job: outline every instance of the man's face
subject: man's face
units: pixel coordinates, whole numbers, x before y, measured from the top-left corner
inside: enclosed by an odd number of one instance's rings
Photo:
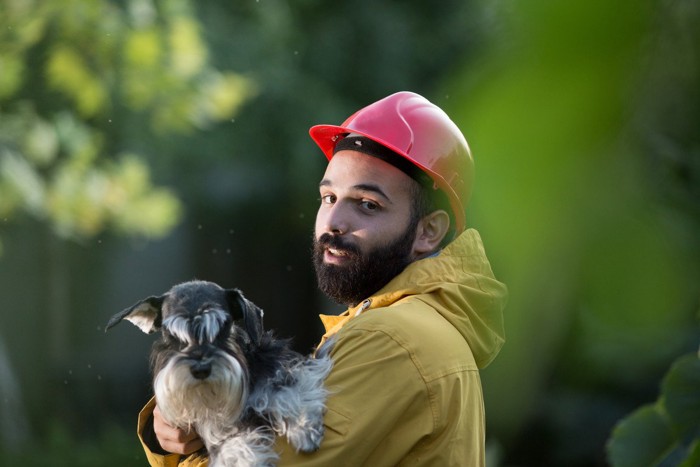
[[[346,150],[337,153],[330,161],[320,186],[321,204],[316,218],[314,244],[314,264],[321,290],[331,298],[341,303],[354,305],[378,290],[404,269],[414,258],[413,250],[417,224],[410,214],[412,205],[410,183],[414,183],[406,174],[386,162],[359,152]]]

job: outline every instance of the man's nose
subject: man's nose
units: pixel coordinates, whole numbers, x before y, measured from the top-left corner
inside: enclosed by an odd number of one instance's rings
[[[350,221],[348,209],[348,206],[343,203],[337,202],[331,206],[326,208],[323,221],[324,231],[328,233],[339,234],[343,234],[349,232]]]

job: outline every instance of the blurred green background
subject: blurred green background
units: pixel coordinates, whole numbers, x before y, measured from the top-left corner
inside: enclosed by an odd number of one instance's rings
[[[213,0],[0,0],[0,457],[3,465],[70,466],[146,465],[135,435],[136,414],[150,394],[147,356],[153,339],[127,324],[104,334],[104,324],[113,313],[148,295],[160,294],[176,282],[198,278],[238,287],[266,311],[266,325],[308,352],[322,333],[316,315],[340,310],[317,292],[309,254],[317,191],[326,160],[306,135],[310,125],[339,122],[359,108],[400,89],[419,92],[446,110],[464,131],[476,158],[477,176],[467,221],[481,232],[497,276],[509,285],[511,296],[506,313],[507,342],[499,358],[484,372],[489,466],[600,466],[613,462],[606,447],[616,424],[640,407],[674,399],[660,395],[663,377],[676,359],[691,353],[690,413],[697,414],[700,266],[700,3],[689,0],[620,1],[464,0],[425,1]],[[670,431],[656,453],[662,465],[679,465],[678,437],[687,451],[699,453],[697,424],[681,432],[664,416]],[[659,432],[643,432],[649,447]]]

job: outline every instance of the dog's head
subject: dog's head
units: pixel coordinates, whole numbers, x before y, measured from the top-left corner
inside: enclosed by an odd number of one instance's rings
[[[224,289],[213,282],[199,281],[190,281],[175,286],[163,295],[148,297],[112,316],[106,325],[105,332],[126,318],[144,332],[150,334],[160,330],[164,327],[166,331],[186,342],[213,342],[235,321],[241,321],[251,343],[257,346],[263,333],[263,313],[261,309],[245,298],[239,289]]]
[[[146,333],[162,332],[161,339],[155,343],[151,357],[154,375],[154,387],[161,412],[173,425],[184,426],[194,423],[201,424],[204,418],[217,411],[231,420],[238,416],[248,391],[249,376],[246,355],[258,346],[263,335],[262,310],[245,298],[239,289],[225,289],[211,282],[193,281],[176,285],[163,295],[148,297],[114,315],[106,325],[106,331],[123,320],[130,321]]]

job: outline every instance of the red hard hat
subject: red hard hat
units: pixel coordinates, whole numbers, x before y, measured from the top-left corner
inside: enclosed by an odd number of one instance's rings
[[[354,133],[364,136],[392,150],[412,163],[431,177],[436,188],[444,191],[448,197],[455,221],[456,232],[460,233],[466,228],[465,209],[471,193],[474,168],[473,158],[465,138],[457,126],[444,111],[420,95],[410,92],[398,92],[360,109],[339,126],[333,125],[317,125],[310,128],[309,134],[330,161],[333,156],[335,146],[347,134]]]

